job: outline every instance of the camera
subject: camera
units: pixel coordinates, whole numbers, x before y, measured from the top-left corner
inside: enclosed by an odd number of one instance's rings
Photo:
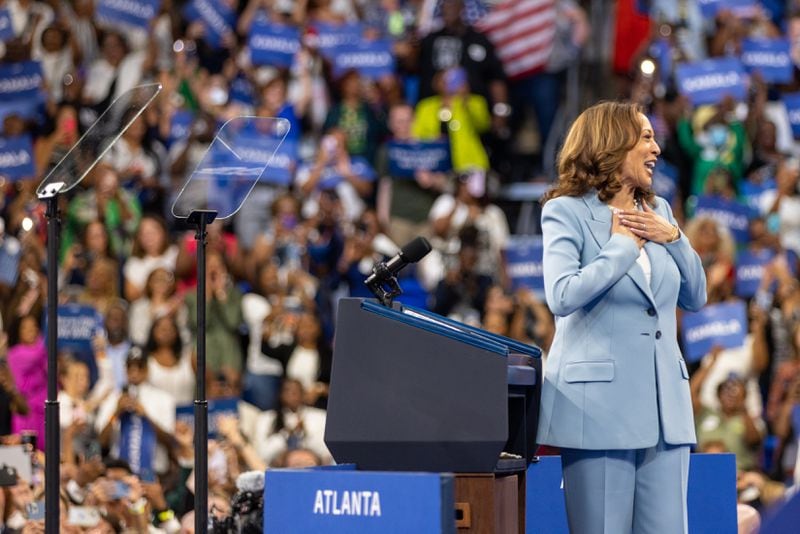
[[[250,534],[261,533],[263,528],[263,500],[264,472],[251,471],[240,474],[236,481],[237,491],[231,499],[231,515],[219,519],[212,514],[209,515],[209,533],[217,534],[222,533],[229,534],[237,533]]]
[[[25,449],[31,451],[35,451],[37,447],[37,436],[36,432],[30,431],[21,431],[21,443]]]

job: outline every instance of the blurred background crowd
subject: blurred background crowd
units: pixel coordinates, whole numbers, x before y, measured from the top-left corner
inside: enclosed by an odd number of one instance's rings
[[[43,474],[44,446],[46,264],[44,208],[34,193],[38,184],[115,98],[141,83],[158,82],[164,89],[79,186],[60,198],[63,227],[59,257],[59,323],[77,325],[79,342],[59,344],[62,532],[192,531],[192,423],[184,408],[194,399],[197,267],[195,234],[169,208],[223,122],[239,115],[281,117],[291,124],[287,139],[295,147],[286,182],[261,180],[237,216],[209,226],[207,273],[208,396],[212,401],[212,438],[209,444],[209,509],[222,530],[232,511],[247,509],[237,475],[276,466],[310,466],[333,462],[323,440],[337,298],[370,295],[363,283],[374,265],[420,234],[430,240],[434,252],[402,273],[403,301],[548,349],[555,325],[540,291],[508,263],[510,249],[536,242],[539,197],[556,176],[553,164],[566,127],[583,107],[604,98],[632,98],[649,114],[662,152],[657,187],[670,203],[707,269],[709,304],[743,302],[748,332],[741,347],[714,346],[690,364],[700,452],[735,452],[740,500],[753,514],[780,503],[797,480],[800,425],[800,189],[800,156],[789,99],[800,87],[800,1],[571,0],[0,0],[0,322],[0,436],[0,527],[6,532],[41,530]],[[788,40],[790,77],[774,82],[757,70],[747,73],[743,93],[721,94],[716,103],[695,104],[675,76],[682,65],[715,58],[742,58],[744,42],[755,39]],[[412,142],[445,142],[451,152],[445,166],[398,177],[387,147]],[[333,41],[345,35],[370,51],[391,51],[389,71],[341,67]],[[743,239],[724,218],[704,215],[699,208],[707,196],[749,208]],[[278,33],[280,27],[297,37],[287,61],[268,61],[251,48]],[[743,254],[762,257],[754,290],[742,293],[736,282]]]

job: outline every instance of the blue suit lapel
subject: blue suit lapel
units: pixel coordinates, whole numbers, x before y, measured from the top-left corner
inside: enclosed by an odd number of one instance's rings
[[[591,219],[587,221],[590,232],[600,248],[602,249],[610,238],[611,218],[611,211],[608,206],[598,199],[596,192],[592,191],[583,196],[583,198],[591,213]],[[648,285],[643,271],[637,262],[633,266],[626,274],[630,277],[648,300],[653,307],[655,307],[655,301],[650,285]],[[661,272],[661,269],[657,269],[654,261],[655,257],[650,253],[652,248],[664,248],[652,243],[646,243],[647,251],[650,256],[652,268],[651,279],[651,283],[656,281],[654,276],[657,270]],[[661,275],[663,278],[663,271]]]

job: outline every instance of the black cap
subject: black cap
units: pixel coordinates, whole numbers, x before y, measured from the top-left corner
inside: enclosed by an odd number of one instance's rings
[[[126,357],[126,367],[131,365],[135,365],[139,367],[146,367],[146,355],[142,348],[138,346],[132,346],[129,350]]]
[[[18,477],[17,470],[13,467],[3,463],[0,467],[0,487],[11,487],[17,485],[18,481]]]

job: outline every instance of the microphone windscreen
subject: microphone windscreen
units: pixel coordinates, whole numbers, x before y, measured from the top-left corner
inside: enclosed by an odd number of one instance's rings
[[[238,491],[245,492],[249,491],[250,492],[257,493],[263,491],[264,487],[264,471],[248,471],[240,474],[237,478],[235,484]]]
[[[422,236],[416,238],[401,248],[400,254],[405,261],[409,263],[415,263],[420,260],[432,250],[430,243]]]

